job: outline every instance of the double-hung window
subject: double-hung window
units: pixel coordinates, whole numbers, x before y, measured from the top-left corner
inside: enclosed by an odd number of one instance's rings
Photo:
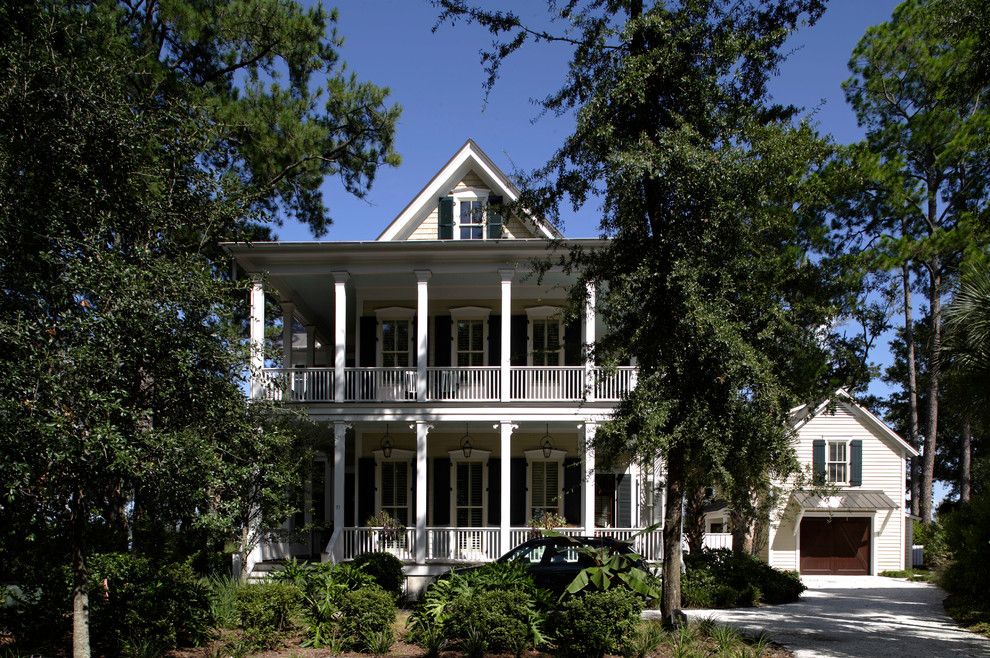
[[[482,200],[465,200],[460,200],[459,207],[459,238],[462,240],[480,240],[484,238],[484,206]]]
[[[530,461],[531,480],[530,484],[531,500],[531,518],[537,519],[546,514],[559,514],[559,462],[550,460]]]
[[[381,492],[380,507],[381,511],[386,512],[404,525],[409,524],[409,461],[382,461],[381,466]]]
[[[531,319],[531,337],[532,341],[531,360],[533,366],[560,366],[562,353],[561,336],[561,324],[559,320],[551,318],[549,319]]]
[[[407,319],[386,319],[381,321],[381,366],[389,368],[410,368],[411,322]]]
[[[827,458],[826,465],[827,479],[828,483],[845,484],[849,482],[849,450],[847,441],[829,441],[827,448]]]
[[[457,367],[480,366],[485,366],[485,340],[484,333],[486,321],[479,319],[458,319],[456,323],[456,363]]]
[[[481,527],[484,522],[484,503],[483,464],[479,461],[464,461],[456,464],[457,485],[456,490],[456,527]]]

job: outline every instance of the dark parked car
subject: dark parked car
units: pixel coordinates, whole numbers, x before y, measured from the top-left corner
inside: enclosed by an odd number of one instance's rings
[[[597,537],[562,537],[558,536],[537,538],[524,542],[497,559],[497,563],[519,560],[526,565],[537,586],[547,589],[559,596],[575,578],[580,571],[595,564],[591,557],[578,548],[584,546],[594,548],[606,547],[613,553],[626,554],[633,553],[629,544],[609,538]],[[462,573],[478,567],[468,567],[454,570],[455,573]],[[647,565],[641,559],[637,565],[644,570],[648,570]]]

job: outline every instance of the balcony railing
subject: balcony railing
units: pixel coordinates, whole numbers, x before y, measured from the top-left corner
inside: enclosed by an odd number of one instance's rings
[[[603,368],[578,366],[514,366],[509,369],[509,401],[579,402],[588,400],[619,401],[636,386],[636,367],[621,367],[608,371]],[[327,367],[265,368],[257,377],[255,397],[262,399],[306,403],[335,402],[335,370]],[[426,397],[430,401],[492,402],[501,400],[501,369],[497,366],[473,367],[427,367]],[[417,400],[418,371],[413,368],[351,367],[344,369],[343,402],[411,402]]]
[[[404,561],[411,561],[415,556],[415,528],[409,528],[398,529],[374,527],[352,527],[344,529],[342,535],[344,559],[352,559],[361,554],[373,552],[389,552]]]

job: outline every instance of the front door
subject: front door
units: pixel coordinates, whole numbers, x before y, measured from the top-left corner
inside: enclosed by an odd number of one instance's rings
[[[870,571],[870,537],[871,519],[864,517],[812,517],[802,519],[800,527],[800,570],[802,574],[847,575],[868,575]]]

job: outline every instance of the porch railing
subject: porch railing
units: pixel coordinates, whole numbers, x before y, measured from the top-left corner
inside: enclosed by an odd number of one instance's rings
[[[427,550],[426,559],[431,560],[476,562],[486,562],[494,560],[500,556],[499,537],[499,528],[486,527],[482,528],[461,528],[427,527]]]
[[[415,556],[415,528],[396,529],[375,527],[351,527],[344,529],[341,537],[343,542],[343,559],[348,560],[364,553],[385,551],[392,554],[402,561],[411,561]]]
[[[709,549],[732,549],[732,533],[705,533],[703,536],[703,547]]]
[[[483,367],[431,367],[427,369],[427,395],[432,400],[496,401],[500,399],[500,368],[496,366],[485,366]]]
[[[618,401],[636,386],[636,367],[621,367],[608,372],[603,368],[586,368],[582,366],[516,366],[509,369],[510,401],[576,402],[585,400]],[[335,370],[329,367],[308,367],[304,368],[266,368],[257,375],[255,396],[261,399],[290,402],[313,403],[335,401]],[[475,367],[427,367],[427,399],[431,401],[470,401],[489,402],[501,400],[501,374],[498,366],[479,366]],[[350,367],[344,369],[344,396],[342,402],[379,402],[396,401],[411,402],[417,399],[417,370],[412,368]]]
[[[594,534],[599,537],[607,537],[624,542],[631,543],[634,551],[648,561],[661,561],[663,553],[662,533],[658,530],[640,534],[643,530],[636,528],[596,528]]]

